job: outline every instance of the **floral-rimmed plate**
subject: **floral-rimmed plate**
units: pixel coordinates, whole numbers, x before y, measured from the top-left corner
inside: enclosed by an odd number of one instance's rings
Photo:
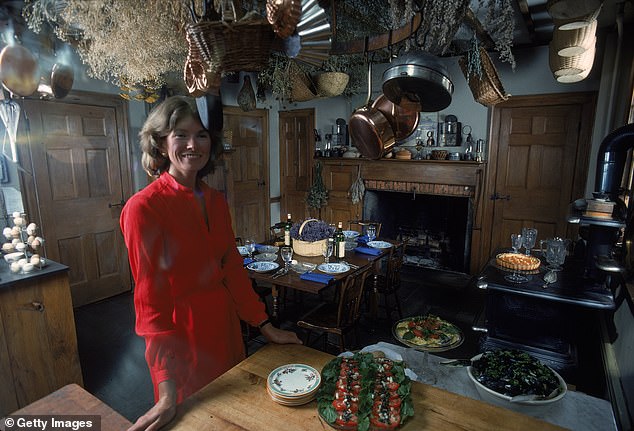
[[[321,382],[321,375],[316,369],[308,365],[302,364],[287,364],[277,368],[270,373],[267,379],[267,386],[272,393],[281,397],[301,397],[317,390]]]
[[[381,249],[384,249],[389,248],[393,246],[391,243],[384,241],[370,241],[366,243],[370,247]]]
[[[239,252],[241,256],[246,256],[248,255],[248,251],[246,246],[237,246],[238,252]]]
[[[352,239],[357,238],[360,234],[359,232],[352,230],[344,230],[343,233],[346,239]]]
[[[278,253],[280,247],[268,245],[263,245],[257,244],[256,246],[256,250],[260,253]]]
[[[350,270],[350,268],[348,265],[341,263],[323,263],[317,266],[317,268],[320,271],[329,274],[339,274],[344,273]]]
[[[279,264],[275,262],[257,262],[257,261],[251,263],[247,265],[247,269],[262,273],[265,272],[271,271],[276,269],[279,268]]]

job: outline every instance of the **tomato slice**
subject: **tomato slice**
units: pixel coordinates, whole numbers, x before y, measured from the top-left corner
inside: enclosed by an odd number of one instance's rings
[[[344,400],[342,399],[335,399],[334,401],[333,399],[332,405],[336,411],[340,412],[346,410],[346,406]]]
[[[356,414],[349,415],[349,418],[344,417],[347,416],[340,413],[336,419],[335,422],[337,424],[344,427],[356,427],[358,423],[358,418]]]
[[[400,386],[397,382],[389,382],[387,385],[388,389],[391,391],[397,391]]]

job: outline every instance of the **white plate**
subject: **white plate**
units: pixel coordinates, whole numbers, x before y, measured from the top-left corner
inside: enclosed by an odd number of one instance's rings
[[[392,244],[388,242],[384,241],[371,241],[366,244],[370,247],[381,249],[384,249],[392,247]]]
[[[277,255],[273,253],[261,253],[254,256],[254,259],[259,262],[267,261],[271,262],[276,260],[277,259]]]
[[[267,384],[272,393],[279,396],[288,397],[300,397],[315,391],[319,386],[321,382],[321,377],[319,372],[314,368],[308,365],[302,364],[287,364],[277,368],[270,373],[267,380]]]
[[[351,230],[344,230],[343,232],[346,239],[352,239],[357,238],[360,234],[359,232]]]
[[[350,270],[349,266],[342,263],[323,263],[316,267],[320,271],[329,274],[339,274],[344,273]]]
[[[241,256],[246,256],[248,255],[248,251],[246,247],[247,246],[237,246],[237,248]]]
[[[265,272],[271,271],[276,269],[279,268],[279,264],[275,262],[253,262],[247,265],[247,269],[262,273]]]

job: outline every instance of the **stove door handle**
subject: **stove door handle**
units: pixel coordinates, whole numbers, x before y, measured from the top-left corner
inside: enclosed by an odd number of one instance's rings
[[[472,326],[471,330],[472,329],[475,333],[476,332],[488,333],[488,329],[484,327],[476,326]]]

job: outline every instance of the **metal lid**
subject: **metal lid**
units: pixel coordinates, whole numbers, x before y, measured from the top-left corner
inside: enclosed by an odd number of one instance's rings
[[[383,92],[389,100],[403,108],[411,111],[426,112],[435,112],[446,108],[451,102],[454,87],[449,77],[446,67],[433,55],[421,51],[413,53],[409,53],[394,61],[394,65],[388,68],[383,74]]]

